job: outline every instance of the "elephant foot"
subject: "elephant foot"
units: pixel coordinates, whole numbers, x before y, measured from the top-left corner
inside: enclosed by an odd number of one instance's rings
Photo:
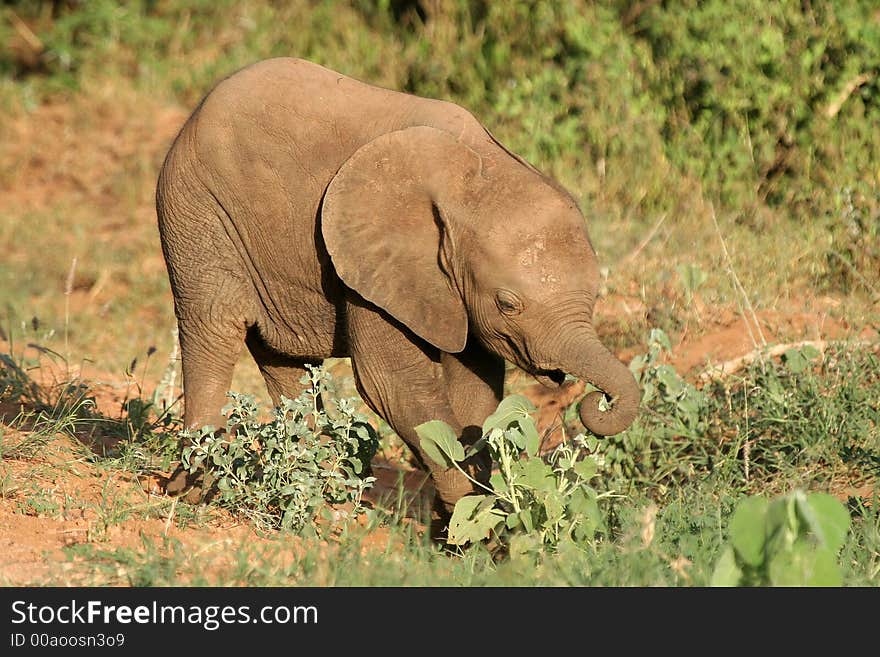
[[[214,476],[200,469],[193,473],[187,471],[180,463],[165,484],[165,493],[170,496],[177,497],[190,504],[197,504],[209,501],[215,491],[214,486]]]
[[[483,486],[487,486],[491,469],[491,461],[484,451],[461,464],[469,476],[466,476],[456,468],[451,468],[441,471],[433,471],[432,477],[436,492],[433,502],[431,513],[430,535],[432,540],[446,545],[448,537],[448,527],[456,504],[463,496],[475,494],[482,494],[486,492],[480,485],[474,483],[474,480]]]
[[[430,517],[429,535],[432,542],[445,546],[447,543],[449,522],[451,518],[451,512],[446,510],[446,505],[444,505],[438,496],[435,496],[432,506]]]

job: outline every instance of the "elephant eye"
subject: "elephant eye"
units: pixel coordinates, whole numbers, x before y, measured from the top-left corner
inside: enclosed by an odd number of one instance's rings
[[[520,298],[514,293],[508,290],[500,289],[495,292],[495,301],[498,308],[502,313],[508,316],[512,316],[520,314],[523,310],[523,304]]]

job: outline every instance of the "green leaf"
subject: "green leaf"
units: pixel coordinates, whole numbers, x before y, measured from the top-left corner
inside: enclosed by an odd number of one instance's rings
[[[483,423],[482,430],[484,435],[494,428],[506,429],[519,418],[527,417],[537,409],[527,398],[521,395],[510,395],[502,400],[495,411]]]
[[[783,355],[786,366],[792,373],[799,373],[804,371],[810,364],[809,360],[804,356],[800,350],[793,348],[786,351]]]
[[[656,375],[658,382],[662,384],[669,396],[676,397],[685,389],[686,385],[674,368],[668,365],[661,365],[656,368]]]
[[[539,459],[535,458],[517,462],[512,466],[512,472],[515,476],[515,484],[522,485],[537,491],[555,491],[556,487],[556,481],[551,467]]]
[[[559,493],[555,489],[545,493],[542,499],[543,504],[545,508],[547,520],[548,523],[555,523],[564,517],[565,506]]]
[[[793,498],[789,496],[774,498],[767,509],[766,522],[766,528],[768,536],[779,532],[784,529],[790,531],[796,528],[796,523],[792,527],[792,517],[791,508],[793,504]]]
[[[578,509],[575,513],[570,503],[569,506],[569,515],[576,524],[574,532],[574,536],[580,541],[592,540],[596,536],[597,532],[604,531],[604,524],[596,496],[586,497],[586,502],[580,502],[575,505]]]
[[[571,469],[584,481],[588,481],[597,475],[598,468],[596,460],[592,457],[589,456],[574,463]]]
[[[520,431],[524,437],[524,448],[526,453],[529,457],[533,457],[537,455],[541,440],[533,419],[529,416],[518,419],[517,423]]]
[[[841,586],[842,579],[833,553],[824,548],[816,548],[803,540],[794,543],[790,549],[780,551],[772,556],[768,570],[771,584],[775,586]]]
[[[834,552],[826,548],[819,548],[814,551],[812,566],[807,578],[807,586],[818,587],[837,587],[841,586],[843,582],[841,573]]]
[[[765,553],[771,555],[789,549],[802,531],[801,526],[802,522],[797,511],[796,496],[803,494],[796,490],[793,494],[774,499],[769,505],[766,516],[765,531]]]
[[[810,493],[799,507],[802,515],[811,531],[816,537],[827,549],[836,554],[843,546],[850,528],[850,515],[842,503],[832,495],[825,493]]]
[[[670,340],[666,333],[661,329],[655,328],[651,330],[649,337],[649,344],[656,344],[662,347],[667,351],[671,352],[672,348]]]
[[[470,542],[478,542],[488,537],[490,531],[506,518],[502,511],[494,508],[495,496],[485,495],[475,495],[462,497],[457,503],[450,520],[447,543],[454,545],[464,545]]]
[[[656,388],[652,381],[640,381],[640,385],[642,389],[642,402],[645,403],[650,401],[654,399],[656,392]]]
[[[708,274],[700,269],[700,267],[691,263],[679,265],[676,269],[682,281],[684,288],[689,294],[693,294],[708,278]]]
[[[438,464],[452,467],[453,463],[464,460],[465,456],[464,449],[459,441],[456,433],[448,424],[439,420],[433,420],[414,427],[420,438],[420,445],[427,455]]]
[[[601,515],[599,510],[596,492],[591,488],[583,485],[574,489],[569,496],[566,505],[571,516],[580,516],[589,517],[597,521],[601,521]]]
[[[722,553],[716,565],[711,578],[710,585],[714,587],[734,587],[740,585],[742,577],[742,572],[737,564],[734,551],[731,546],[727,546]]]
[[[731,544],[740,558],[749,565],[758,566],[764,561],[766,515],[769,501],[759,495],[742,499],[737,505],[729,526]]]
[[[507,485],[504,476],[501,472],[494,472],[490,477],[489,481],[490,485],[494,491],[498,492],[507,491]]]
[[[647,357],[644,355],[638,355],[632,358],[628,366],[631,372],[635,373],[639,373],[645,366],[647,362]]]
[[[518,450],[522,451],[525,449],[526,445],[525,437],[515,424],[514,424],[513,428],[508,429],[503,432],[504,436],[507,441],[515,446]]]

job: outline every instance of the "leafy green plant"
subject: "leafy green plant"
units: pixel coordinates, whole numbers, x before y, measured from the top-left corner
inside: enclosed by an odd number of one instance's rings
[[[693,263],[688,263],[677,266],[676,269],[686,296],[687,303],[692,304],[694,296],[698,289],[704,285],[708,279],[708,274],[697,265]]]
[[[649,406],[656,413],[661,413],[673,419],[678,430],[683,431],[696,431],[700,426],[702,418],[700,413],[706,409],[708,400],[705,394],[683,379],[672,366],[661,362],[661,357],[664,352],[671,353],[672,349],[669,337],[661,330],[652,328],[648,340],[648,352],[644,355],[634,357],[630,364],[630,369],[634,371],[642,392],[642,403]]]
[[[828,344],[822,354],[812,344],[789,348],[780,359],[759,358],[739,372],[696,387],[663,360],[671,353],[671,343],[663,331],[652,329],[646,353],[635,357],[629,364],[642,389],[641,412],[629,429],[613,437],[588,436],[585,443],[612,487],[627,495],[637,490],[657,498],[665,495],[674,485],[716,477],[744,492],[752,487],[794,474],[794,469],[809,466],[814,480],[826,483],[834,473],[834,463],[841,460],[864,475],[877,470],[880,459],[880,382],[876,349],[862,345]],[[563,413],[566,426],[576,426],[576,402]]]
[[[814,361],[822,354],[813,345],[805,345],[799,348],[794,347],[786,350],[782,357],[788,371],[794,374],[799,374],[804,372],[814,364]]]
[[[56,517],[60,511],[60,506],[55,497],[55,489],[48,490],[34,485],[26,496],[21,496],[16,504],[16,512],[26,515],[41,517]]]
[[[601,497],[588,483],[597,473],[596,462],[588,455],[584,437],[579,435],[544,455],[540,454],[541,440],[530,414],[536,410],[529,400],[518,394],[505,398],[483,424],[483,437],[469,449],[465,451],[453,429],[442,421],[431,421],[416,427],[423,449],[436,462],[457,468],[468,477],[460,463],[486,448],[499,469],[491,474],[488,487],[473,480],[486,493],[463,497],[455,506],[448,529],[448,543],[459,546],[481,541],[493,534],[514,553],[536,552],[545,548],[559,549],[564,545],[581,544],[591,540],[604,528],[598,502]]]
[[[180,436],[186,443],[182,453],[182,464],[190,473],[203,472],[213,483],[212,502],[245,514],[262,527],[283,529],[303,533],[313,533],[318,529],[313,522],[320,512],[329,520],[361,513],[362,494],[376,479],[370,475],[370,461],[378,446],[376,434],[364,416],[356,414],[353,400],[334,400],[335,412],[326,412],[322,402],[322,393],[328,391],[329,377],[321,367],[311,368],[300,382],[309,386],[297,399],[282,398],[270,423],[260,423],[254,396],[229,392],[231,401],[224,409],[227,418],[225,432],[219,434],[211,427],[181,432]],[[328,504],[338,507],[335,512],[328,510]]]
[[[842,584],[842,576],[837,561],[837,554],[843,546],[850,528],[850,517],[845,507],[830,494],[795,491],[771,502],[760,496],[747,497],[737,505],[729,524],[730,540],[717,563],[711,582],[717,586],[838,586]]]
[[[585,439],[587,447],[599,463],[600,471],[617,481],[627,480],[632,483],[664,484],[687,476],[695,463],[706,463],[710,457],[698,452],[705,436],[714,406],[713,399],[682,378],[671,365],[662,362],[664,354],[671,353],[671,344],[665,332],[655,328],[650,331],[647,352],[632,359],[629,366],[636,378],[642,391],[641,413],[631,427],[618,435],[599,438],[591,435]],[[573,418],[576,413],[576,405],[572,404],[566,412],[566,418]]]

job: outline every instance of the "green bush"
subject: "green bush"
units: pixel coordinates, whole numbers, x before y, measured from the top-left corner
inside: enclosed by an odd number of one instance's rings
[[[833,475],[835,463],[842,462],[855,471],[876,471],[880,463],[880,363],[874,351],[861,345],[832,344],[822,353],[809,345],[789,349],[779,361],[761,356],[741,372],[698,387],[684,379],[665,361],[672,349],[668,337],[656,328],[650,334],[647,353],[634,357],[630,364],[642,390],[641,412],[630,428],[614,437],[586,436],[585,441],[609,487],[628,494],[636,490],[662,498],[674,486],[714,478],[741,489],[773,483],[800,468],[810,468],[820,480]],[[565,411],[564,419],[573,433],[577,427],[576,401]]]
[[[218,435],[212,427],[180,432],[180,438],[186,442],[181,459],[183,467],[190,473],[201,473],[210,488],[209,500],[250,517],[261,527],[283,529],[312,535],[322,527],[315,522],[319,515],[332,524],[340,517],[347,518],[362,512],[362,493],[372,485],[370,462],[378,447],[378,439],[367,419],[356,413],[352,400],[334,400],[335,412],[327,412],[320,401],[328,386],[328,376],[322,368],[312,368],[301,382],[310,386],[296,399],[282,398],[271,422],[263,423],[258,420],[258,408],[252,395],[229,393],[231,401],[224,409],[227,418],[225,432]]]
[[[682,168],[696,175],[725,201],[741,203],[754,197],[775,206],[785,204],[805,213],[828,204],[819,189],[831,189],[845,181],[877,181],[869,163],[878,161],[878,145],[869,127],[880,119],[880,26],[873,1],[804,3],[794,0],[770,3],[747,0],[689,1],[654,5],[641,14],[635,24],[637,38],[650,46],[652,55],[651,92],[656,102],[668,112],[663,126],[667,155]],[[845,93],[853,81],[859,85]]]
[[[830,215],[834,191],[864,185],[877,189],[880,147],[873,130],[880,116],[880,26],[874,2],[720,0],[653,3],[532,0],[514,3],[456,0],[435,3],[326,0],[280,6],[254,0],[232,3],[93,0],[68,6],[52,21],[33,4],[14,8],[35,21],[51,80],[73,86],[86,77],[121,75],[152,85],[167,79],[188,104],[196,101],[216,80],[257,59],[282,55],[306,57],[364,79],[414,93],[458,101],[471,109],[515,149],[577,190],[600,198],[610,193],[622,207],[676,207],[669,186],[684,194],[692,177],[726,205],[746,210],[765,203],[794,217]],[[12,52],[0,55],[0,73],[23,74]]]
[[[597,474],[596,462],[588,454],[583,436],[579,435],[545,454],[540,454],[541,440],[531,415],[536,409],[524,396],[512,395],[502,400],[497,409],[483,424],[483,437],[465,452],[454,430],[442,421],[431,421],[416,427],[424,451],[437,463],[456,468],[470,478],[459,464],[485,448],[497,466],[487,486],[471,479],[485,493],[463,497],[455,506],[448,528],[448,544],[460,546],[481,541],[491,535],[514,554],[552,552],[590,543],[605,527],[598,503],[600,496],[589,483]]]

